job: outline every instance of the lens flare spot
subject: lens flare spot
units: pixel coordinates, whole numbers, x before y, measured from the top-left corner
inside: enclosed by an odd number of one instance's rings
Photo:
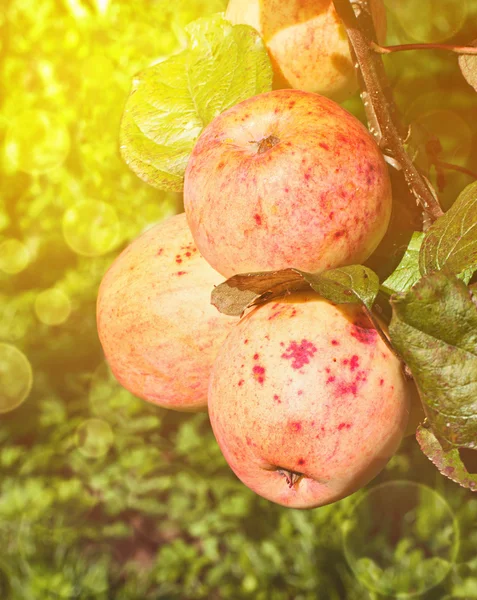
[[[80,255],[93,257],[105,254],[117,247],[121,240],[121,223],[114,207],[102,201],[80,201],[65,212],[63,218],[63,235],[66,242],[74,252]]]
[[[13,239],[7,239],[0,243],[0,270],[8,274],[17,274],[24,270],[30,262],[31,256],[27,246],[20,241],[12,238]]]
[[[6,343],[0,343],[0,414],[12,411],[21,405],[26,399],[30,393],[33,381],[33,374],[31,365],[24,353],[14,346]]]
[[[399,35],[415,42],[432,43],[441,42],[450,38],[462,28],[467,17],[468,7],[466,1],[458,2],[451,0],[422,0],[418,3],[413,0],[401,0],[397,3],[393,0],[385,0],[387,13],[391,15],[399,27]]]
[[[36,315],[41,322],[47,325],[53,326],[62,324],[69,318],[71,311],[71,302],[69,296],[59,289],[55,288],[51,288],[40,292],[36,297],[34,306]]]
[[[93,418],[85,421],[79,425],[76,431],[76,442],[79,452],[88,458],[100,458],[109,452],[114,440],[114,435],[111,427],[106,421],[99,419]]]
[[[459,528],[453,513],[444,497],[427,486],[409,481],[395,481],[378,485],[361,494],[351,510],[349,517],[342,525],[344,550],[347,561],[357,579],[366,587],[376,593],[401,598],[417,597],[434,588],[445,579],[456,560],[459,542]]]

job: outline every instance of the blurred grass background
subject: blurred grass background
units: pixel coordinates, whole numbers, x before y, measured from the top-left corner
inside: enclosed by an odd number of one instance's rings
[[[232,475],[216,445],[206,415],[186,415],[165,411],[135,398],[116,383],[104,362],[95,327],[95,300],[100,279],[118,252],[145,228],[181,210],[181,195],[159,192],[142,183],[124,164],[118,152],[118,128],[133,75],[139,70],[181,48],[185,41],[183,26],[195,18],[224,9],[226,0],[3,0],[0,9],[0,598],[16,600],[67,598],[192,600],[197,599],[317,600],[386,598],[372,590],[427,592],[423,598],[477,598],[477,499],[439,475],[409,437],[387,468],[372,484],[405,480],[425,483],[449,504],[455,523],[429,494],[421,495],[409,484],[412,519],[401,524],[405,509],[390,488],[379,522],[374,517],[375,504],[367,499],[353,514],[352,507],[361,494],[327,507],[305,512],[284,509],[255,496]],[[419,159],[449,206],[470,178],[461,172],[445,171],[444,187],[423,148],[431,131],[440,139],[443,160],[477,171],[477,98],[458,71],[456,57],[442,53],[414,52],[385,58],[400,110],[418,133]],[[454,40],[467,43],[476,36],[477,7],[461,0],[389,1],[389,43]],[[389,236],[376,255],[379,263],[397,259],[416,222],[412,207],[397,212]],[[450,547],[458,548],[456,563],[446,568],[427,559]],[[360,549],[368,562],[344,550],[343,529],[351,547]],[[398,577],[378,564],[383,558],[401,569]],[[346,106],[362,117],[359,99],[355,96]],[[461,532],[460,545],[455,539],[456,522]],[[406,194],[398,188],[397,201]]]

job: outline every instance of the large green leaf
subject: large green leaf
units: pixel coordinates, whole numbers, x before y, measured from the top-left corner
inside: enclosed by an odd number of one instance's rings
[[[189,156],[203,128],[222,112],[243,100],[271,89],[272,69],[266,49],[259,35],[253,28],[246,25],[234,26],[218,14],[211,17],[199,19],[188,26],[189,48],[139,73],[133,82],[132,90],[126,104],[121,127],[121,152],[126,162],[137,175],[153,186],[166,190],[181,191],[183,186],[183,177]]]
[[[413,374],[430,423],[437,437],[451,446],[477,448],[477,307],[474,303],[470,292],[463,282],[452,275],[448,276],[441,271],[425,277],[406,293],[392,297],[393,315],[390,327],[391,340]]]

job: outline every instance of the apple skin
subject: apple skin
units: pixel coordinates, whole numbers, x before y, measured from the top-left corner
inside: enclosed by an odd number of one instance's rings
[[[218,353],[211,375],[209,390],[209,415],[214,434],[227,462],[240,480],[259,495],[281,505],[294,508],[313,508],[333,502],[355,492],[377,475],[397,449],[405,431],[410,409],[408,383],[402,371],[400,362],[390,351],[361,309],[355,305],[333,305],[314,293],[293,293],[285,298],[260,306],[247,314],[233,329]],[[304,474],[292,486],[287,479],[291,472]]]
[[[225,17],[234,24],[247,24],[255,28],[263,38],[274,68],[274,89],[289,87],[322,94],[338,102],[344,101],[358,89],[356,71],[353,66],[346,30],[336,12],[332,0],[230,0],[226,10]],[[386,34],[386,14],[382,0],[372,0],[370,5],[378,39],[382,43]]]
[[[127,247],[116,259],[102,280],[97,298],[97,328],[106,358],[114,375],[123,386],[135,395],[160,406],[181,411],[195,411],[206,410],[208,380],[217,351],[237,319],[221,314],[210,303],[211,290],[224,280],[200,255],[192,239],[184,213],[163,221],[149,229]]]
[[[190,229],[200,252],[215,270],[228,277],[238,273],[282,269],[293,267],[312,272],[365,261],[379,244],[387,229],[392,209],[391,185],[387,168],[381,152],[370,134],[357,119],[334,102],[320,95],[296,90],[277,90],[252,97],[232,107],[217,117],[204,129],[193,150],[185,172],[184,205]]]

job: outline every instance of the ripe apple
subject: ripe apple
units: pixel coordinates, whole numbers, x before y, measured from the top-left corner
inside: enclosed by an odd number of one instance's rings
[[[207,405],[207,385],[214,358],[219,347],[237,319],[220,314],[210,303],[210,294],[213,287],[223,281],[222,277],[212,269],[199,253],[193,241],[184,213],[163,221],[148,230],[128,246],[114,262],[102,280],[97,301],[97,320],[98,332],[106,358],[115,376],[122,385],[137,396],[163,407],[184,411],[205,410]]]
[[[199,250],[212,267],[227,277],[240,273],[293,267],[312,272],[365,261],[377,246],[386,232],[391,212],[391,186],[386,164],[372,136],[357,119],[334,102],[320,95],[296,90],[277,90],[252,97],[232,107],[217,117],[204,129],[193,150],[186,169],[184,187],[184,206],[191,231]]]
[[[409,413],[409,389],[399,361],[390,351],[366,315],[355,305],[334,305],[311,292],[294,294],[258,307],[246,315],[232,330],[218,353],[212,372],[209,389],[209,415],[214,434],[227,462],[240,480],[258,494],[281,505],[297,508],[312,508],[330,503],[353,493],[376,476],[397,449],[405,431]]]
[[[234,24],[249,24],[260,33],[268,50],[274,69],[274,88],[290,87],[322,94],[340,103],[356,91],[358,86],[346,32],[331,0],[230,0],[225,13],[226,18]],[[384,42],[386,31],[386,15],[382,0],[372,0],[370,5],[378,39]]]

